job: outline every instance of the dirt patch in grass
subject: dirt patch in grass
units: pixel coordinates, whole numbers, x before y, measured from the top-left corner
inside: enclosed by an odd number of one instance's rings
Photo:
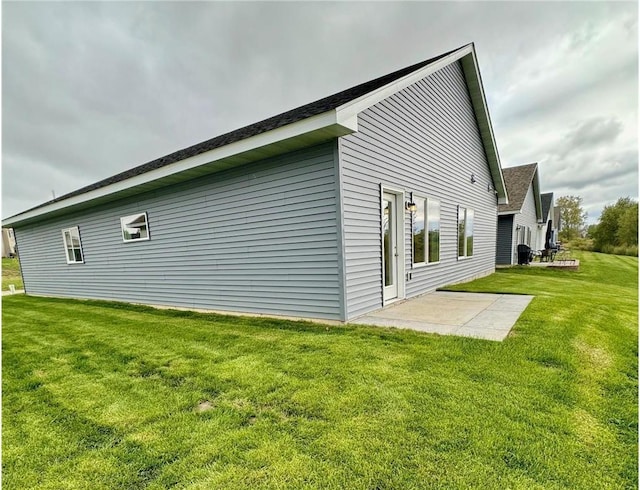
[[[201,401],[195,408],[195,412],[198,413],[202,413],[213,409],[214,407],[213,403],[207,400],[203,401]]]

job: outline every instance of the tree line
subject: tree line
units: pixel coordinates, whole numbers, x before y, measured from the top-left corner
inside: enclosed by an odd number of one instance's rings
[[[638,256],[638,202],[629,197],[619,198],[615,204],[605,206],[597,224],[586,226],[587,214],[582,207],[582,198],[578,196],[564,196],[557,199],[555,204],[560,210],[561,230],[558,237],[564,242],[570,242],[576,247],[605,253]]]

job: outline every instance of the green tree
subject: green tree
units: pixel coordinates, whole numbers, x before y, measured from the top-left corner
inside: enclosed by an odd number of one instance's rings
[[[638,204],[636,201],[632,206],[626,209],[620,216],[618,229],[616,233],[616,238],[621,245],[638,245]]]
[[[638,203],[627,196],[626,198],[619,198],[616,203],[605,207],[599,219],[599,223],[593,233],[594,243],[595,249],[601,251],[607,247],[624,246],[632,246],[638,244]]]
[[[595,235],[597,232],[598,225],[596,224],[590,224],[592,225],[588,225],[586,231],[586,237],[591,239],[595,238]]]
[[[579,196],[562,196],[556,200],[556,207],[560,207],[560,219],[561,229],[559,236],[562,241],[570,241],[583,235],[585,229],[585,225],[587,217],[587,213],[582,209],[582,198]]]

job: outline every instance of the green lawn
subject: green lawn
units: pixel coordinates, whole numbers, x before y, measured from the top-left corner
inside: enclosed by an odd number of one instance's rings
[[[555,489],[637,489],[638,258],[583,253],[580,273],[527,268],[502,270],[492,276],[454,288],[460,290],[524,293],[537,295],[504,343],[365,327],[329,327],[307,323],[207,315],[109,303],[12,296],[3,298],[3,438],[3,487],[7,489],[190,488],[296,488],[403,489],[412,488]]]
[[[22,277],[20,271],[20,264],[18,259],[2,258],[2,290],[4,291],[9,290],[9,285],[14,284],[16,289],[23,289],[23,284]]]

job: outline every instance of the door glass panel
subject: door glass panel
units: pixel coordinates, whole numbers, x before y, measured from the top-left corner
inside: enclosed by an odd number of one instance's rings
[[[393,257],[394,237],[393,233],[394,227],[394,216],[393,201],[386,198],[383,201],[383,252],[384,270],[385,286],[391,286],[394,282]]]

